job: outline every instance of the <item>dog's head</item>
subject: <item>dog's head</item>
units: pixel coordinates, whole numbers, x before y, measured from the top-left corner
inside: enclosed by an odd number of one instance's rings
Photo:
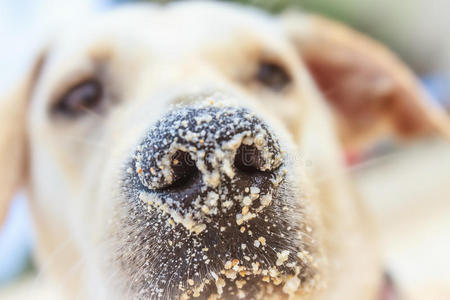
[[[53,41],[29,77],[11,99],[0,103],[3,125],[0,137],[1,188],[0,199],[3,209],[16,187],[26,184],[36,225],[41,257],[49,259],[61,258],[50,267],[61,274],[78,273],[77,287],[97,296],[166,299],[188,297],[259,298],[265,295],[301,294],[319,284],[324,262],[322,247],[325,231],[321,229],[321,206],[309,198],[312,178],[305,176],[302,151],[315,135],[319,141],[330,123],[310,74],[329,98],[339,120],[347,143],[381,127],[402,136],[434,129],[445,130],[439,111],[428,107],[411,76],[389,53],[354,33],[310,16],[289,16],[281,20],[247,8],[215,3],[182,3],[165,7],[139,6],[121,8],[69,30]]]

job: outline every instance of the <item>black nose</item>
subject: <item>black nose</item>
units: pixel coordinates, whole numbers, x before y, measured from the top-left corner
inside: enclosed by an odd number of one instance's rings
[[[175,222],[179,221],[189,229],[191,224],[202,224],[193,231],[201,232],[214,216],[222,215],[222,220],[232,220],[239,225],[249,220],[271,202],[273,192],[284,175],[279,170],[283,159],[278,141],[266,124],[249,111],[243,108],[203,105],[196,107],[184,107],[175,109],[161,119],[149,131],[135,153],[135,167],[140,181],[146,190],[143,200],[171,215]]]

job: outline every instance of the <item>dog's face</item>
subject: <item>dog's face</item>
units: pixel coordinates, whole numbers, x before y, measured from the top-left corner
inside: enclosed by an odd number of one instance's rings
[[[204,300],[214,294],[228,298],[241,297],[257,297],[275,289],[294,292],[302,281],[306,284],[314,278],[314,238],[304,213],[301,176],[293,163],[288,163],[288,155],[295,155],[291,133],[302,117],[302,67],[295,51],[273,19],[255,12],[207,4],[194,6],[188,5],[171,8],[129,8],[106,15],[82,28],[77,28],[56,41],[47,55],[31,106],[29,120],[32,191],[51,214],[63,219],[66,229],[78,245],[85,244],[86,249],[79,249],[82,255],[94,261],[90,265],[100,277],[91,279],[108,289],[123,284],[117,292],[159,300],[198,295]]]
[[[196,295],[206,299],[214,294],[226,297],[257,297],[274,289],[294,292],[301,282],[307,283],[314,278],[313,234],[303,211],[301,175],[287,157],[294,154],[294,139],[289,133],[293,127],[298,130],[303,109],[301,75],[304,71],[295,51],[271,18],[254,12],[213,5],[189,6],[162,9],[130,8],[104,16],[83,28],[78,28],[57,40],[47,56],[30,110],[31,184],[34,193],[57,215],[63,218],[69,232],[87,246],[85,256],[100,256],[91,267],[98,268],[100,285],[117,286],[117,280],[124,284],[120,291],[139,296],[165,299]],[[112,272],[118,272],[114,278],[103,279]],[[49,177],[59,182],[48,182]]]
[[[319,282],[323,265],[321,228],[319,205],[309,200],[310,178],[305,178],[302,149],[306,125],[321,101],[295,43],[290,39],[281,21],[250,9],[209,3],[185,3],[162,8],[142,6],[125,8],[109,13],[69,31],[56,39],[46,53],[34,84],[25,119],[27,124],[29,190],[44,258],[65,240],[71,246],[66,260],[75,259],[83,279],[80,284],[87,294],[100,297],[168,299],[195,297],[199,299],[220,298],[258,298],[300,294],[312,289]]]

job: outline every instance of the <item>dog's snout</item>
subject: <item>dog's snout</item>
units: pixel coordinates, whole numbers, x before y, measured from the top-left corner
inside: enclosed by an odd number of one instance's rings
[[[210,221],[212,216],[218,215],[231,216],[244,219],[247,214],[262,208],[269,203],[275,186],[281,179],[280,172],[276,172],[282,163],[282,153],[278,141],[267,125],[247,109],[220,105],[204,104],[205,105],[181,107],[173,110],[158,121],[139,146],[135,155],[135,169],[141,183],[145,188],[145,201],[162,208],[165,212],[172,213],[185,221]]]
[[[141,232],[140,245],[148,245],[147,240],[157,241],[154,247],[170,247],[170,251],[163,251],[149,261],[158,268],[147,273],[148,278],[157,278],[150,292],[156,294],[165,289],[167,280],[179,281],[179,289],[175,294],[195,295],[201,299],[206,299],[215,294],[222,294],[225,299],[233,299],[241,291],[250,296],[258,294],[263,285],[297,276],[301,270],[306,270],[306,264],[297,253],[301,253],[302,237],[297,232],[303,226],[299,205],[287,178],[287,164],[279,141],[271,128],[266,122],[247,109],[218,103],[205,103],[177,107],[161,118],[148,131],[135,152],[127,183],[127,189],[132,191],[131,199],[135,205],[131,217],[134,228]],[[245,279],[247,283],[243,286],[234,283]]]

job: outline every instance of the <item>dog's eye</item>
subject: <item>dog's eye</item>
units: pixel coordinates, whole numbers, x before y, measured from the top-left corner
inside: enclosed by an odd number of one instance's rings
[[[267,87],[276,91],[279,91],[286,87],[291,81],[291,79],[289,75],[283,67],[275,63],[269,62],[260,62],[256,75],[256,79],[262,84]]]
[[[88,111],[96,111],[99,107],[102,99],[103,93],[102,87],[99,81],[93,79],[89,79],[82,82],[71,88],[56,104],[53,109],[54,112],[62,114],[71,117],[75,117],[79,116]]]

